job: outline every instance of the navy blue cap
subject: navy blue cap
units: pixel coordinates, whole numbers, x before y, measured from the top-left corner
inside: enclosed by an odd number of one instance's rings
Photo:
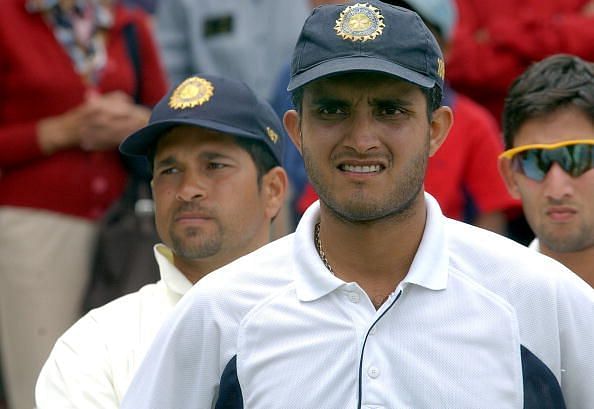
[[[129,155],[147,156],[160,137],[173,127],[181,125],[191,125],[212,130],[239,137],[252,139],[263,142],[269,149],[280,166],[282,164],[283,150],[286,137],[279,117],[267,102],[260,98],[243,82],[213,75],[201,74],[186,79],[169,91],[155,106],[150,117],[148,125],[128,136],[120,145],[120,152]]]
[[[335,74],[357,71],[369,71],[389,74],[405,80],[424,88],[432,88],[435,84],[443,90],[445,68],[442,52],[432,33],[415,12],[378,1],[371,0],[364,3],[355,3],[324,5],[316,8],[305,22],[294,51],[291,69],[291,78],[287,89],[291,91],[312,81]]]

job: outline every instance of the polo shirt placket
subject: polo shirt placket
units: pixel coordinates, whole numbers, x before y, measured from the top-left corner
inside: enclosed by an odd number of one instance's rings
[[[402,293],[402,289],[398,287],[395,292],[390,295],[382,307],[377,313],[368,329],[364,335],[362,346],[359,369],[358,402],[358,408],[369,409],[383,409],[390,406],[389,402],[385,402],[385,390],[392,387],[384,373],[382,377],[382,366],[387,364],[377,353],[378,349],[377,340],[382,323],[381,320],[391,309],[396,308],[395,306]]]

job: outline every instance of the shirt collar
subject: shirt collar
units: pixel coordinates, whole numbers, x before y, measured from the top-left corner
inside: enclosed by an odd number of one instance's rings
[[[306,211],[297,226],[293,248],[296,269],[294,273],[297,296],[302,302],[313,301],[324,296],[347,283],[336,277],[325,267],[318,254],[313,241],[315,223],[319,220],[319,201],[315,201]],[[402,283],[415,284],[431,290],[442,290],[447,287],[449,260],[446,231],[445,230],[445,219],[435,199],[425,192],[425,200],[427,207],[427,219],[422,239],[409,271]]]
[[[415,284],[431,290],[442,290],[447,287],[449,263],[449,249],[446,231],[446,219],[443,215],[437,201],[429,194],[425,192],[425,201],[427,209],[427,216],[426,223],[422,239],[409,271],[404,280],[405,283]]]
[[[156,244],[154,247],[154,254],[159,267],[161,278],[165,285],[173,292],[182,296],[191,289],[192,283],[187,278],[173,263],[173,253],[168,247],[162,244]]]
[[[540,248],[539,241],[536,237],[535,240],[534,238],[530,244],[529,243],[529,248],[538,252],[540,252]]]
[[[336,277],[327,269],[319,256],[314,243],[314,227],[319,219],[319,201],[316,201],[307,209],[301,218],[295,232],[294,245],[294,257],[296,269],[294,275],[296,278],[296,291],[299,299],[306,302],[315,300],[333,291],[346,283]]]

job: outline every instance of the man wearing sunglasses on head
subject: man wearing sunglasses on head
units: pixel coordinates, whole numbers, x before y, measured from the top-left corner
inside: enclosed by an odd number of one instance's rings
[[[505,103],[503,117],[503,131],[507,150],[501,154],[499,161],[500,171],[511,194],[522,200],[525,216],[536,237],[531,247],[563,263],[594,287],[594,173],[592,169],[594,165],[594,65],[572,55],[555,55],[534,64],[515,80],[510,89]]]

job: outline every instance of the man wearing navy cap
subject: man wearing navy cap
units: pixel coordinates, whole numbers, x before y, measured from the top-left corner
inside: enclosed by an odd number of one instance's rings
[[[90,312],[66,332],[57,342],[39,377],[36,389],[37,408],[117,409],[137,367],[163,320],[182,296],[193,284],[212,271],[270,241],[271,222],[282,207],[287,186],[287,176],[281,166],[284,137],[281,123],[271,107],[241,82],[213,76],[201,75],[188,78],[176,87],[155,106],[148,125],[127,138],[120,147],[122,153],[148,157],[152,165],[152,181],[157,229],[164,244],[155,245],[155,254],[161,273],[160,281]]]
[[[307,173],[320,199],[307,210],[293,235],[277,240],[205,277],[189,292],[157,336],[123,402],[123,409],[248,408],[252,409],[439,408],[517,409],[524,407],[524,395],[538,398],[531,407],[564,408],[564,398],[574,408],[594,408],[594,392],[589,381],[594,373],[594,343],[591,336],[594,319],[594,291],[562,265],[501,236],[444,217],[436,201],[422,190],[427,159],[439,148],[452,123],[451,109],[440,105],[445,68],[440,50],[433,36],[416,13],[375,1],[316,7],[305,23],[294,52],[290,85],[297,110],[285,113],[285,126],[303,156]]]

